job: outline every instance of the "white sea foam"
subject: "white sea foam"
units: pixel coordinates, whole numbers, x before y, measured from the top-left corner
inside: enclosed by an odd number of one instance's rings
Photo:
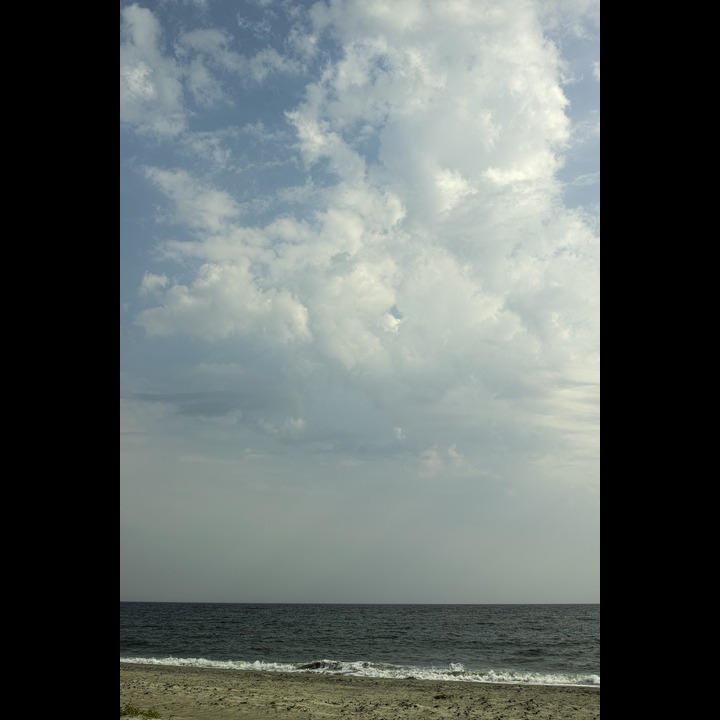
[[[335,674],[378,678],[468,682],[498,684],[585,686],[600,687],[600,675],[545,674],[529,672],[509,672],[489,670],[466,670],[462,663],[450,663],[448,667],[412,667],[373,663],[362,661],[347,662],[323,659],[306,663],[279,663],[260,661],[219,661],[200,658],[177,658],[173,657],[153,658],[121,657],[119,662],[152,665],[177,666],[234,670],[250,670],[274,672],[325,674]]]

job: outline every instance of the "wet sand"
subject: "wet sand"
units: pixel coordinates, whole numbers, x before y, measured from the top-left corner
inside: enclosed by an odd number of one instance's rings
[[[288,720],[420,720],[455,718],[493,720],[587,720],[600,718],[600,688],[549,686],[499,685],[463,682],[405,679],[401,680],[329,675],[220,670],[120,663],[120,706],[132,705],[142,711],[155,709],[164,720],[271,720],[277,718]]]

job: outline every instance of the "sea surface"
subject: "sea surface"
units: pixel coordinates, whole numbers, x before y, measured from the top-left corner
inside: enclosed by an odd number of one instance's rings
[[[340,674],[371,677],[428,679],[464,682],[600,686],[600,604],[517,605],[440,605],[152,603],[120,602],[120,661],[146,664],[303,673]]]

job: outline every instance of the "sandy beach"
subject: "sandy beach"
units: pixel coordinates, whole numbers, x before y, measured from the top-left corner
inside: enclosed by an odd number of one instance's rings
[[[143,711],[154,709],[166,720],[269,720],[277,718],[288,720],[330,720],[338,718],[361,720],[414,720],[456,718],[475,718],[487,720],[587,720],[600,718],[600,688],[549,686],[496,685],[451,681],[443,682],[411,679],[397,680],[325,675],[222,670],[140,665],[120,663],[120,707],[131,705]]]

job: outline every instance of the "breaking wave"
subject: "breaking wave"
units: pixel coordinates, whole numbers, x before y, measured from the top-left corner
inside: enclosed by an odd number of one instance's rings
[[[413,667],[363,661],[314,660],[302,663],[279,663],[260,661],[220,661],[201,658],[180,658],[170,657],[156,658],[120,657],[120,663],[126,663],[235,670],[249,670],[269,672],[327,674],[375,678],[470,682],[497,684],[543,685],[583,686],[600,687],[600,675],[544,674],[533,672],[489,670],[466,670],[461,663],[451,663],[446,667]]]

